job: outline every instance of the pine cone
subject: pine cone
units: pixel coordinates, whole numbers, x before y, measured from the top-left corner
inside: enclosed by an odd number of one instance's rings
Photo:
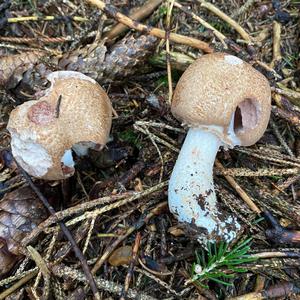
[[[101,81],[105,79],[110,79],[111,81],[115,79],[122,79],[129,76],[134,74],[137,71],[138,65],[142,65],[150,55],[157,43],[157,38],[153,36],[147,35],[143,35],[135,39],[132,35],[127,38],[120,41],[114,45],[110,51],[110,53],[106,55],[104,62],[104,77]],[[101,78],[96,78],[99,80]]]
[[[108,53],[106,48],[103,44],[93,45],[89,45],[81,49],[65,55],[58,60],[54,57],[48,59],[44,57],[44,53],[34,52],[0,57],[0,85],[8,89],[16,88],[15,91],[17,95],[21,91],[32,94],[37,91],[36,87],[40,87],[45,84],[46,75],[55,70],[71,70],[81,72],[95,79],[100,83],[110,82],[116,79],[121,79],[133,74],[136,70],[138,65],[143,63],[147,58],[157,43],[157,38],[147,35],[143,35],[136,38],[131,35],[115,44]]]
[[[21,254],[20,244],[25,235],[30,232],[40,223],[47,218],[48,215],[46,210],[41,202],[29,187],[23,187],[6,194],[0,203],[0,275],[7,272]]]

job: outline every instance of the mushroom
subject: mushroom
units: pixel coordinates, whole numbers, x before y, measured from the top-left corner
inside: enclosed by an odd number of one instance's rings
[[[32,176],[43,179],[50,180],[59,180],[67,178],[74,174],[74,162],[72,154],[72,149],[79,155],[87,155],[88,148],[101,149],[107,142],[111,126],[112,114],[112,108],[110,100],[105,92],[96,81],[81,73],[70,71],[58,71],[49,74],[47,78],[50,82],[52,86],[45,90],[39,100],[28,101],[17,107],[11,113],[7,128],[11,135],[11,142],[12,154],[21,167]]]
[[[197,238],[200,243],[224,241],[229,242],[235,238],[241,227],[236,218],[225,213],[217,201],[214,188],[212,171],[215,158],[219,147],[231,148],[237,145],[249,146],[257,142],[266,130],[270,115],[271,103],[271,93],[269,84],[266,78],[249,64],[234,56],[222,53],[215,53],[202,56],[197,60],[184,72],[175,89],[171,110],[174,116],[189,128],[187,135],[176,162],[169,182],[168,195],[169,207],[171,211],[185,227]]]

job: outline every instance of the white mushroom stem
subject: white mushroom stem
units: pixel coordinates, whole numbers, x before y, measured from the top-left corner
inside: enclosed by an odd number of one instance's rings
[[[204,240],[215,241],[221,239],[227,241],[232,240],[236,235],[236,231],[232,226],[239,227],[235,219],[230,216],[225,216],[218,210],[216,196],[213,181],[213,167],[216,155],[222,142],[216,135],[202,129],[191,128],[189,130],[177,160],[170,179],[168,193],[169,205],[171,212],[175,214],[180,222],[184,222],[199,233],[198,240]]]

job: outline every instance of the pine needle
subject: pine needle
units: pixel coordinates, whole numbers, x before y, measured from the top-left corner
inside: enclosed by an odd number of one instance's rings
[[[240,266],[244,263],[255,261],[258,258],[254,257],[250,257],[247,253],[250,249],[251,238],[249,238],[238,244],[231,249],[229,249],[229,244],[222,242],[217,245],[210,243],[207,244],[207,251],[203,250],[196,253],[196,261],[193,265],[192,270],[192,277],[185,283],[187,284],[193,282],[195,282],[203,287],[208,287],[204,282],[213,281],[220,284],[227,285],[231,285],[233,284],[225,280],[234,278],[234,273],[248,272],[246,271],[248,270]]]

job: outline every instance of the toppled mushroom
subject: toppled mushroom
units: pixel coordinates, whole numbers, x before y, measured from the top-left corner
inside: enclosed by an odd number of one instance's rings
[[[214,53],[203,56],[191,65],[185,72],[180,79],[175,90],[171,109],[174,116],[181,121],[184,125],[188,125],[189,129],[174,168],[170,179],[168,193],[170,210],[177,216],[179,221],[184,223],[200,242],[209,241],[213,242],[222,240],[228,242],[235,238],[240,228],[239,224],[234,216],[227,215],[221,208],[217,201],[214,188],[212,171],[215,158],[219,147],[230,148],[236,145],[249,146],[258,141],[263,134],[269,121],[271,105],[271,93],[269,84],[265,77],[257,71],[249,64],[234,56],[221,53]]]
[[[38,178],[49,180],[57,180],[64,179],[74,174],[74,163],[72,155],[72,149],[79,155],[86,155],[88,148],[99,149],[106,144],[111,127],[112,111],[110,100],[104,90],[92,79],[79,72],[67,71],[59,71],[49,74],[47,78],[51,84],[42,97],[37,101],[28,101],[14,109],[11,113],[7,128],[11,135],[11,146],[13,155],[22,168],[31,175]]]

